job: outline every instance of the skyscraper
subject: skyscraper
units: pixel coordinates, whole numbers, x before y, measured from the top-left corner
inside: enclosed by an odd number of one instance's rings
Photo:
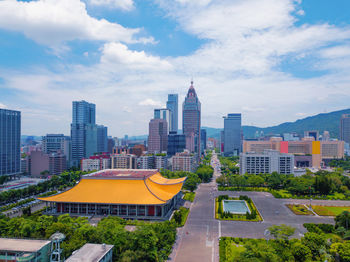
[[[107,127],[102,125],[98,125],[97,128],[97,152],[101,153],[104,152],[108,152],[108,144]]]
[[[224,155],[227,156],[233,155],[236,156],[240,155],[242,143],[241,142],[241,114],[239,113],[237,114],[228,114],[227,117],[224,117]]]
[[[172,121],[171,125],[171,129],[169,129],[169,132],[177,132],[178,130],[178,94],[168,94],[168,100],[166,105],[167,109],[169,109],[171,113],[171,121]]]
[[[21,112],[17,111],[4,109],[0,109],[0,175],[8,175],[19,174],[21,169],[20,168],[21,159],[20,156],[21,134]]]
[[[83,100],[84,101],[73,101],[73,106],[72,119],[71,130],[72,164],[74,166],[78,166],[81,159],[84,158],[88,158],[92,154],[97,152],[97,127],[95,122],[96,108],[95,104],[89,103]]]
[[[340,121],[340,139],[344,141],[349,144],[350,144],[350,114],[343,114]]]
[[[207,136],[206,129],[201,129],[201,153],[203,154],[207,147],[206,145],[207,143]]]
[[[200,138],[201,116],[201,104],[194,89],[193,85],[193,81],[191,81],[191,85],[188,91],[187,95],[183,104],[183,133],[186,138],[186,147],[190,152],[194,152],[198,154],[198,158],[200,155]]]
[[[167,151],[168,139],[168,132],[167,121],[163,119],[151,119],[149,126],[148,148],[148,153],[159,153],[165,151]]]
[[[48,135],[42,137],[42,148],[43,152],[47,154],[56,153],[61,153],[65,155],[67,160],[67,166],[69,167],[71,159],[71,141],[69,136],[65,136],[62,134],[46,134]]]
[[[186,147],[186,142],[185,135],[181,134],[177,134],[177,132],[173,131],[175,132],[170,132],[168,136],[168,147],[167,152],[168,156],[172,156],[176,154],[176,153],[180,153],[183,152]]]

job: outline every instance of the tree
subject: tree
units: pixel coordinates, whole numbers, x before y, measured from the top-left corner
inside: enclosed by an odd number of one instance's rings
[[[180,225],[182,221],[182,216],[180,211],[175,211],[174,214],[174,219],[177,224]]]
[[[296,262],[299,262],[310,261],[312,257],[311,251],[307,246],[302,244],[299,242],[298,242],[292,246],[292,254],[294,257]]]
[[[314,261],[320,254],[320,250],[324,249],[326,245],[326,238],[325,234],[319,234],[311,232],[307,232],[301,240],[302,244],[306,245],[311,251]]]
[[[284,225],[286,224],[282,224],[280,225],[274,225],[268,228],[268,231],[269,229],[271,235],[272,235],[277,239],[288,240],[288,238],[294,234],[295,230],[296,229],[290,226]]]
[[[349,229],[350,225],[350,212],[348,211],[343,211],[343,212],[335,217],[336,228],[340,227],[344,227],[347,231]]]

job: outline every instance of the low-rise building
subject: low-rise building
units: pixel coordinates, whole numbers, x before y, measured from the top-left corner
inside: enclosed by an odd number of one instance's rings
[[[114,169],[136,169],[137,167],[137,159],[136,155],[128,154],[114,154],[112,155],[111,156],[111,168]]]
[[[96,155],[92,156],[87,159],[82,159],[81,162],[81,170],[84,171],[93,171],[93,170],[97,171],[105,169],[110,169],[111,167],[111,159],[110,155],[105,153],[105,154]]]
[[[66,260],[64,261],[69,262],[112,262],[113,249],[114,245],[98,244],[93,244],[87,243],[79,249],[73,252],[73,254]]]
[[[176,153],[176,155],[171,158],[172,167],[172,171],[184,171],[193,172],[196,170],[197,166],[197,157],[193,154],[192,154],[187,151],[180,153]]]
[[[0,238],[0,261],[13,261],[32,262],[36,261],[45,262],[50,262],[50,255],[51,241],[47,240],[22,239],[7,238]]]
[[[275,150],[266,150],[262,153],[240,153],[240,174],[266,174],[274,172],[277,172],[281,174],[294,174],[294,156],[291,154],[280,153],[279,151]]]

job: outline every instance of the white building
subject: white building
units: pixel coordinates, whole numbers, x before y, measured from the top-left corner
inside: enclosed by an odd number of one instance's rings
[[[196,170],[197,166],[197,159],[195,155],[190,153],[187,151],[186,151],[182,153],[176,153],[176,155],[171,158],[172,167],[172,171],[184,171],[193,172]]]
[[[294,155],[290,154],[280,153],[278,151],[269,149],[262,152],[264,153],[244,153],[240,154],[240,174],[265,174],[275,172],[282,174],[294,174]]]

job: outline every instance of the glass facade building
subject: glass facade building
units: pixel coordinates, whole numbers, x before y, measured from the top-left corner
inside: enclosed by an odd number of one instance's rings
[[[173,131],[168,135],[168,146],[167,153],[169,157],[173,156],[177,153],[180,153],[184,151],[186,147],[186,142],[185,135],[181,134],[177,134],[177,132]]]
[[[171,115],[171,125],[168,125],[172,128],[168,131],[177,132],[178,130],[178,94],[168,94],[168,100],[166,106],[168,110],[169,108]]]
[[[21,136],[21,112],[17,111],[4,109],[0,109],[0,175],[12,175],[19,174],[21,170],[20,167],[21,160],[20,156]]]
[[[242,137],[241,120],[241,115],[242,114],[239,113],[235,114],[228,114],[227,117],[224,117],[224,132],[223,136],[224,140],[224,155],[227,156],[233,156],[231,155],[237,156],[240,154],[242,146],[241,135]]]

